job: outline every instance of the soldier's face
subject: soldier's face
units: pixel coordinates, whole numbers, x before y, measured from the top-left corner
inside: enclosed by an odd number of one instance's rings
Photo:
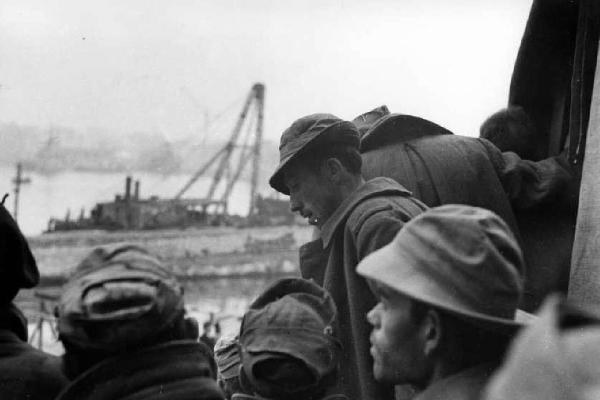
[[[373,358],[373,371],[375,379],[379,381],[394,384],[410,384],[419,385],[427,371],[427,361],[424,355],[421,324],[412,317],[412,301],[383,284],[375,283],[373,285],[379,301],[373,309],[368,313],[367,318],[369,322],[373,327],[370,337],[371,346],[370,351]]]
[[[284,176],[285,183],[290,193],[290,208],[292,212],[298,213],[304,218],[308,219],[309,224],[316,226],[320,229],[333,213],[339,205],[334,188],[324,174],[320,172],[305,166],[300,163],[296,163],[286,170]]]

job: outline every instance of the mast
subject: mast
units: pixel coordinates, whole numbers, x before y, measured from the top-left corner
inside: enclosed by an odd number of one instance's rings
[[[31,182],[30,178],[23,176],[23,171],[22,164],[19,162],[16,167],[17,167],[15,179],[14,177],[12,181],[14,184],[14,204],[13,215],[15,222],[18,222],[18,211],[19,203],[20,189],[21,185],[30,183]]]
[[[255,138],[255,142],[253,150],[253,166],[251,180],[250,202],[248,215],[251,215],[255,213],[257,192],[258,192],[258,183],[261,152],[263,128],[264,100],[264,91],[265,89],[264,84],[256,83],[253,88],[256,95],[258,116],[257,121]]]

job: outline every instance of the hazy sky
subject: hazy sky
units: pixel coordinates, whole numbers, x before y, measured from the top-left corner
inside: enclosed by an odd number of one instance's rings
[[[282,130],[298,117],[315,112],[331,112],[347,119],[384,103],[393,111],[426,117],[460,134],[475,135],[484,118],[506,104],[512,69],[531,3],[526,0],[384,0],[380,1],[328,0],[291,1],[277,0],[154,1],[146,0],[85,1],[81,0],[1,0],[0,5],[0,121],[45,126],[52,123],[80,129],[105,128],[118,134],[129,131],[157,131],[172,139],[200,133],[206,112],[212,117],[229,107],[232,115],[224,119],[227,129],[233,126],[242,99],[255,81],[266,83],[265,137],[277,140]]]

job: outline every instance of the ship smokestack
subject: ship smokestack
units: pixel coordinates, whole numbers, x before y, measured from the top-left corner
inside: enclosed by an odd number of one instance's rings
[[[138,179],[136,182],[135,180],[134,193],[134,200],[137,201],[139,200],[140,196],[140,182]]]
[[[131,176],[127,176],[126,178],[125,191],[125,201],[130,201],[131,199],[131,186],[132,180]]]

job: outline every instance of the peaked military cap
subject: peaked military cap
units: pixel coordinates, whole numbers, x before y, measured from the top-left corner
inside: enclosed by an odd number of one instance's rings
[[[349,121],[345,121],[331,114],[313,114],[301,118],[297,120],[287,129],[283,133],[281,139],[279,148],[280,156],[280,162],[269,181],[270,185],[276,190],[284,194],[289,195],[289,190],[285,184],[283,175],[286,167],[295,159],[302,154],[309,151],[317,144],[329,143],[343,143],[351,145],[358,148],[359,144],[359,134],[355,125]]]

